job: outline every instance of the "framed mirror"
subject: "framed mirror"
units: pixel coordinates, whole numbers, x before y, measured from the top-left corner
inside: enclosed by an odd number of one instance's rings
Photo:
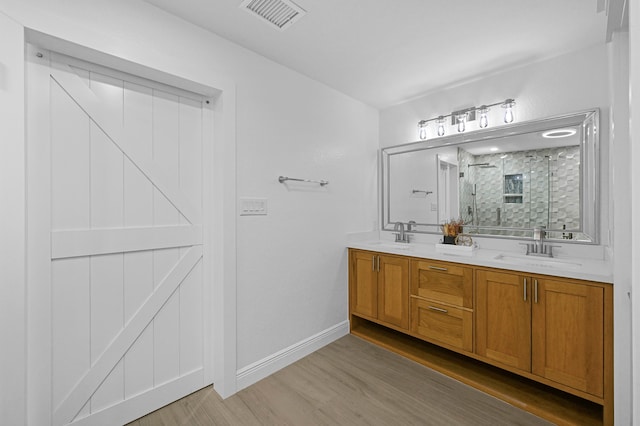
[[[548,239],[595,244],[598,240],[599,110],[595,110],[516,124],[390,147],[381,149],[382,190],[382,226],[384,230],[393,230],[395,223],[401,222],[412,232],[441,234],[440,224],[455,219],[462,219],[464,233],[503,238],[530,238],[534,227],[546,227]]]

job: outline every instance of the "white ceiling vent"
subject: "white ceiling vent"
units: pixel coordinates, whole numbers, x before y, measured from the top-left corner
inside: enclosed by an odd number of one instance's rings
[[[239,7],[252,14],[261,18],[272,25],[279,30],[283,31],[289,27],[306,14],[306,11],[291,1],[287,0],[243,0]]]

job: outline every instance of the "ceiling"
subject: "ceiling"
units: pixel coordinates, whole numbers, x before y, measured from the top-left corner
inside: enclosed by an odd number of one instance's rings
[[[384,108],[442,88],[514,67],[604,43],[607,36],[607,14],[603,11],[605,0],[308,0],[294,0],[308,13],[287,29],[281,32],[264,21],[239,8],[240,0],[144,0],[166,11],[377,108]]]

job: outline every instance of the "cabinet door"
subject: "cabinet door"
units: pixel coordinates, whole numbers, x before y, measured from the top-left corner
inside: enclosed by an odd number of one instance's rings
[[[457,306],[468,308],[473,308],[473,269],[469,267],[464,267],[456,264],[426,260],[412,260],[411,294],[424,298],[430,299]]]
[[[535,374],[597,396],[603,396],[604,354],[604,289],[600,287],[559,280],[539,279],[534,281],[534,286],[532,319],[533,359],[532,370]]]
[[[405,329],[409,329],[409,263],[408,259],[398,257],[379,255],[378,292],[378,319],[385,322]]]
[[[481,270],[476,272],[477,297],[476,312],[476,353],[491,360],[526,371],[531,371],[531,324],[530,281],[521,275]]]
[[[357,251],[352,251],[351,260],[351,286],[350,303],[352,312],[373,318],[377,318],[378,314],[378,301],[377,270],[377,255],[371,252]]]

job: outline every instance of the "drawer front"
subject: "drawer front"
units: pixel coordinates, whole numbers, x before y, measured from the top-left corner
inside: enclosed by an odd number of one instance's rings
[[[473,349],[473,330],[472,321],[473,313],[469,311],[440,304],[433,302],[412,298],[411,303],[412,308],[411,315],[411,331],[415,334],[431,340],[446,344],[457,348],[471,352]]]
[[[412,261],[411,286],[411,294],[417,296],[453,305],[469,308],[473,308],[473,269],[469,267],[465,267],[445,262],[414,260]]]

